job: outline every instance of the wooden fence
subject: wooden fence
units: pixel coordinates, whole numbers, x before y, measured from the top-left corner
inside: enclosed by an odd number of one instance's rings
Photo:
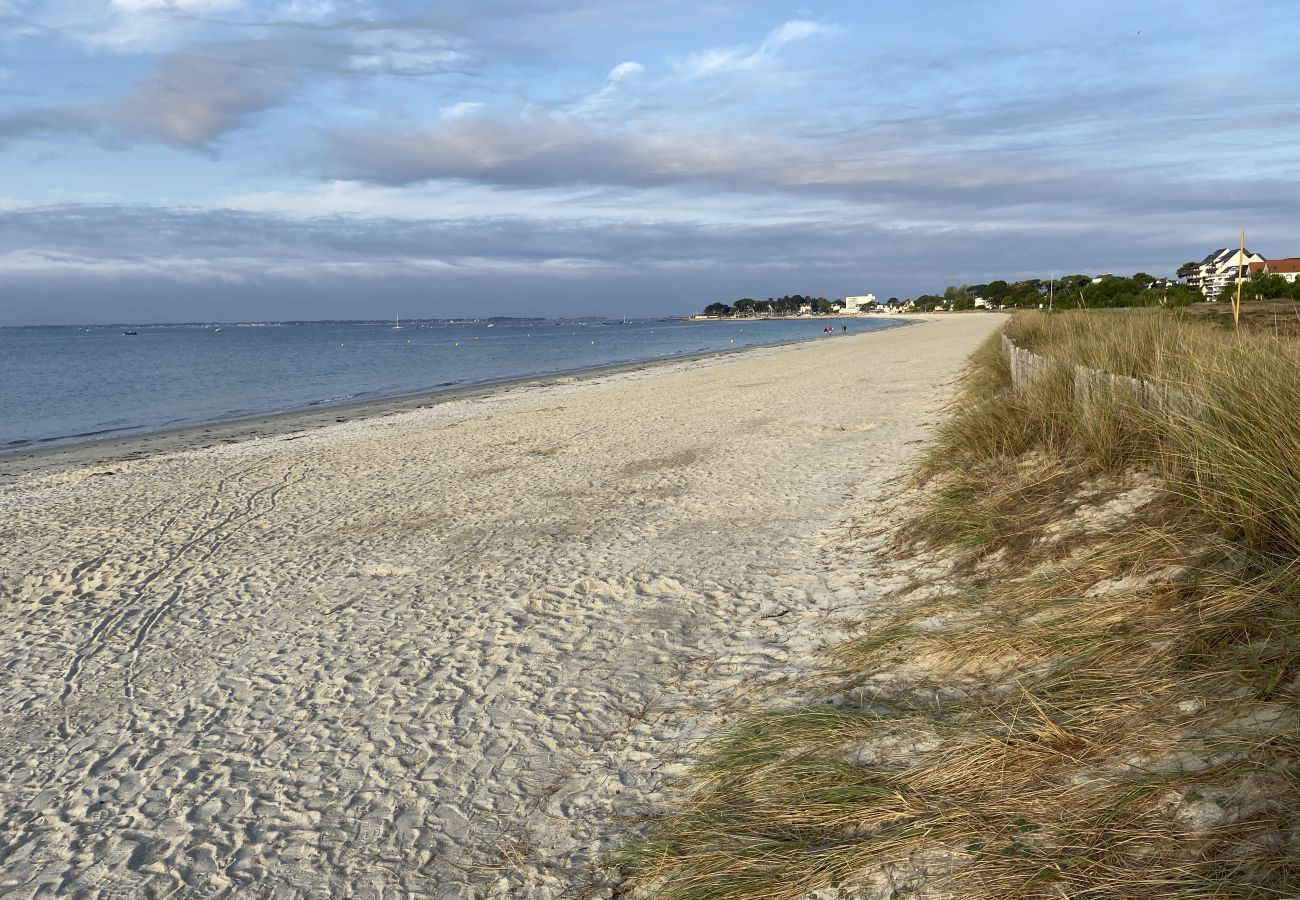
[[[1077,364],[1070,367],[1074,398],[1081,408],[1116,397],[1130,396],[1140,407],[1162,416],[1185,416],[1196,411],[1200,405],[1192,396],[1183,391],[1158,383],[1115,374]],[[1017,346],[1007,335],[1002,334],[1003,351],[1009,362],[1011,382],[1014,389],[1022,390],[1063,364],[1055,363],[1049,358]]]

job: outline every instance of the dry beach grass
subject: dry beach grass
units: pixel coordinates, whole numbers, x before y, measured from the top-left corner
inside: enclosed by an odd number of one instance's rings
[[[1282,399],[1300,394],[1300,356],[1295,345],[1271,335],[1233,335],[1167,315],[1090,313],[1018,316],[1007,328],[1016,343],[1056,361],[1028,385],[1014,390],[998,337],[975,353],[960,398],[929,449],[913,493],[897,499],[892,531],[868,520],[860,530],[861,585],[901,578],[893,597],[834,649],[801,705],[750,714],[712,740],[676,813],[662,819],[620,857],[646,891],[676,898],[917,897],[1290,897],[1300,894],[1300,654],[1295,637],[1300,620],[1300,413]],[[1155,381],[1193,401],[1143,406],[1126,390],[1079,392],[1073,379],[1075,363]]]

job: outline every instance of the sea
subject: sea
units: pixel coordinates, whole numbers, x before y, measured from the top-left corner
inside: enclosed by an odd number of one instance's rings
[[[892,327],[897,320],[816,318],[789,320],[539,320],[531,319],[306,322],[0,327],[0,454],[337,404],[439,391],[731,349],[827,338],[822,332],[829,324],[837,334]]]

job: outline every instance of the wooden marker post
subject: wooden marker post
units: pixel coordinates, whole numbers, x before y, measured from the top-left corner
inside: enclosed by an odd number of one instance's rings
[[[1241,238],[1239,256],[1239,267],[1237,281],[1237,288],[1233,308],[1234,328],[1239,329],[1239,318],[1241,302],[1241,295],[1243,279],[1242,274],[1245,265],[1244,252],[1244,228],[1241,232]]]

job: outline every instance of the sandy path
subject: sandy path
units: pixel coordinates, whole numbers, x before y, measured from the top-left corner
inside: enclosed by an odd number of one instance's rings
[[[113,465],[111,477],[88,467],[0,488],[0,896],[605,896],[595,863],[620,835],[619,819],[659,802],[675,767],[659,762],[757,684],[777,679],[818,645],[818,623],[861,600],[825,563],[834,527],[852,506],[905,468],[964,356],[996,325],[996,316],[953,316],[906,328],[493,396],[375,420]]]

